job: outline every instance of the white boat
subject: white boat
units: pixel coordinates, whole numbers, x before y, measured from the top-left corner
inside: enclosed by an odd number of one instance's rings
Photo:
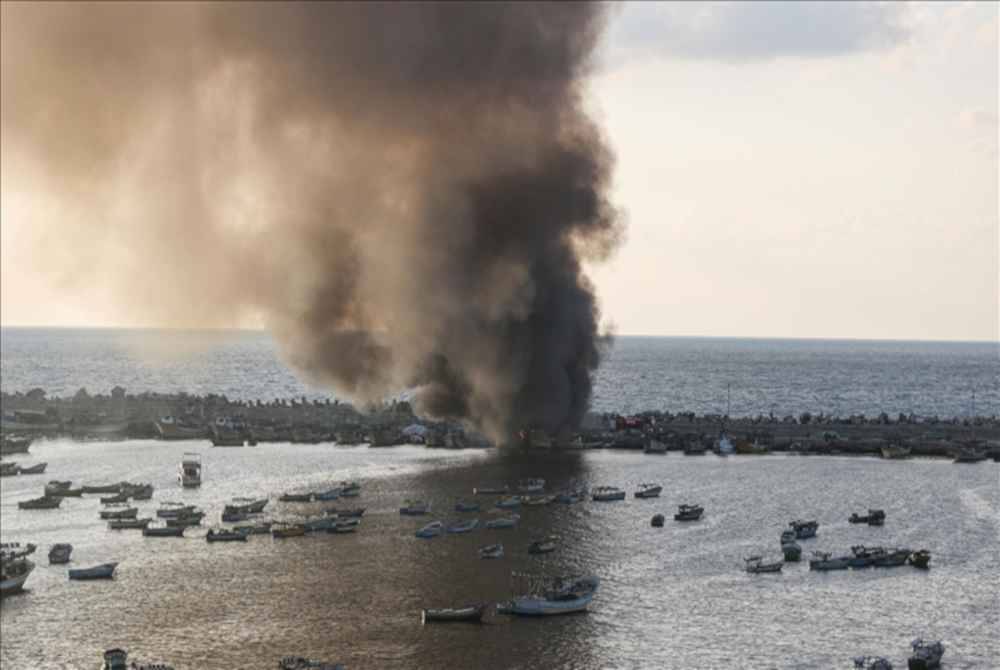
[[[944,645],[939,641],[931,643],[918,638],[912,641],[911,645],[913,652],[908,661],[908,670],[930,670],[940,667],[940,662],[945,650]]]
[[[557,578],[553,580],[526,575],[514,577],[527,582],[527,588],[520,591],[522,595],[514,596],[510,601],[498,604],[497,609],[498,614],[509,614],[521,616],[550,616],[585,611],[596,593],[600,582],[599,578],[592,576],[573,578]]]
[[[165,501],[157,511],[156,516],[160,518],[175,518],[187,516],[195,513],[196,507],[193,505],[185,505],[182,503]]]
[[[415,534],[417,538],[430,539],[440,536],[444,530],[444,524],[440,521],[434,521],[419,529]]]
[[[507,529],[516,527],[521,516],[515,514],[508,517],[503,517],[490,520],[485,523],[485,527],[488,529]]]
[[[518,489],[524,493],[540,493],[544,491],[546,480],[539,478],[529,478],[520,480],[518,484]]]
[[[202,482],[202,466],[200,454],[186,451],[183,455],[178,474],[179,483],[185,488],[192,488],[199,487]]]
[[[269,502],[268,498],[257,499],[236,497],[238,498],[233,498],[233,503],[225,507],[231,508],[251,514],[261,513]]]
[[[71,544],[65,543],[57,543],[51,547],[48,555],[49,563],[52,564],[64,564],[69,562],[73,548]]]
[[[601,486],[594,489],[592,493],[592,500],[602,502],[624,500],[626,496],[625,491],[611,486]]]
[[[662,490],[662,486],[654,484],[650,484],[641,484],[634,495],[637,498],[655,498],[659,497]]]
[[[118,562],[112,562],[88,568],[80,569],[69,569],[68,574],[70,580],[79,580],[108,579],[112,578],[117,567]]]
[[[16,558],[10,559],[6,558],[0,560],[0,597],[10,595],[21,591],[25,582],[36,566],[33,562],[24,558]]]

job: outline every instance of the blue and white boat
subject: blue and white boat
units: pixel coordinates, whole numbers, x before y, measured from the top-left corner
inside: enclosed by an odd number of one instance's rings
[[[508,517],[503,517],[490,520],[485,523],[485,527],[488,529],[507,529],[516,527],[521,516],[515,514]]]

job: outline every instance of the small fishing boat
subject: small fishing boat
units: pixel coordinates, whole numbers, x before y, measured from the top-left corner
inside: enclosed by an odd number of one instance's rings
[[[867,515],[861,515],[853,512],[849,518],[849,522],[853,524],[859,524],[864,523],[873,526],[883,526],[886,516],[884,510],[869,509]]]
[[[184,505],[183,503],[171,502],[163,502],[160,507],[156,512],[156,516],[160,518],[176,518],[193,514],[196,510],[195,505]]]
[[[165,519],[165,524],[167,527],[182,528],[200,526],[205,513],[199,511],[172,518]]]
[[[224,512],[235,512],[247,514],[255,514],[262,513],[269,501],[267,498],[260,499],[244,498],[234,498],[232,503],[225,504]]]
[[[67,487],[51,492],[46,488],[45,494],[51,497],[61,497],[59,498],[73,497],[78,498],[83,496],[83,488],[81,487],[75,488]]]
[[[47,466],[47,462],[43,462],[32,466],[20,466],[19,471],[19,475],[33,475],[40,474],[44,473]]]
[[[447,527],[447,533],[452,534],[468,533],[477,528],[479,524],[479,518],[475,519],[472,519],[454,524]]]
[[[416,530],[415,536],[419,538],[428,539],[434,538],[440,536],[444,530],[444,524],[440,521],[434,521],[424,526],[417,531]]]
[[[350,498],[360,496],[361,490],[361,485],[357,482],[341,482],[341,497]]]
[[[662,490],[662,486],[654,484],[641,484],[638,490],[634,493],[635,498],[645,499],[648,498],[658,498]]]
[[[941,660],[945,651],[944,645],[940,641],[930,642],[926,642],[922,639],[918,638],[911,642],[912,653],[908,660],[908,670],[928,670],[939,668]]]
[[[953,461],[955,463],[963,463],[968,464],[981,462],[987,460],[989,456],[985,450],[982,450],[971,447],[963,448],[956,452]]]
[[[675,521],[694,521],[698,520],[703,516],[704,508],[699,505],[693,505],[683,504],[679,506],[678,511],[674,516]]]
[[[124,506],[110,509],[105,509],[100,511],[100,519],[104,520],[121,519],[133,519],[137,517],[138,509],[134,507],[128,507]]]
[[[867,547],[863,545],[851,546],[852,555],[849,559],[849,567],[857,569],[869,567],[873,565],[876,559],[882,556],[887,552],[881,547]]]
[[[210,529],[206,535],[206,541],[210,543],[215,542],[247,542],[248,533],[242,532],[237,529],[231,530],[218,530]]]
[[[798,562],[800,559],[802,550],[800,545],[793,541],[789,542],[782,542],[781,549],[785,562]]]
[[[518,482],[518,488],[521,493],[542,493],[545,487],[546,481],[540,478],[526,478],[528,479],[523,479]]]
[[[152,527],[148,526],[142,529],[142,535],[145,537],[183,537],[185,529],[183,526],[164,526]]]
[[[361,521],[359,518],[349,518],[351,519],[338,520],[334,526],[327,530],[328,533],[339,534],[346,534],[355,532],[360,525]]]
[[[503,517],[487,521],[484,525],[488,529],[508,529],[516,527],[521,516],[515,514],[508,517]]]
[[[480,505],[477,503],[469,503],[461,501],[458,501],[455,506],[455,512],[478,512],[480,509]]]
[[[485,603],[478,605],[473,605],[462,608],[448,608],[426,609],[422,610],[422,622],[480,622],[486,609]]]
[[[313,498],[317,501],[333,501],[341,497],[342,492],[340,488],[335,488],[316,493]]]
[[[401,515],[424,515],[428,513],[430,509],[430,504],[423,502],[406,501],[408,502],[398,510]]]
[[[7,560],[13,560],[23,558],[33,554],[37,550],[37,546],[32,543],[27,543],[23,545],[18,542],[7,542],[5,543],[0,543],[0,558]]]
[[[321,661],[312,660],[301,657],[289,656],[281,659],[278,664],[279,670],[346,670],[342,664],[333,664]]]
[[[481,559],[499,559],[504,557],[504,550],[503,545],[498,543],[480,548],[478,552]]]
[[[683,454],[686,456],[704,456],[707,452],[707,448],[699,442],[691,442],[687,444],[683,450]]]
[[[856,669],[861,670],[894,670],[891,662],[883,657],[871,656],[860,656],[853,659],[854,664]]]
[[[900,445],[891,445],[889,446],[881,447],[880,451],[881,451],[882,458],[889,459],[903,459],[909,457],[911,453],[911,448]]]
[[[665,516],[662,514],[657,514],[652,517],[651,524],[652,527],[663,527],[665,522]]]
[[[0,477],[6,477],[17,476],[20,471],[20,467],[17,463],[11,462],[0,462]]]
[[[314,493],[308,492],[299,494],[291,493],[284,493],[279,498],[279,502],[312,502]]]
[[[814,520],[806,521],[798,520],[794,520],[789,523],[790,528],[795,532],[796,539],[807,539],[815,537],[818,529],[819,523]]]
[[[42,496],[42,497],[20,502],[18,504],[18,509],[30,510],[51,509],[55,509],[59,507],[62,501],[61,497]]]
[[[850,557],[843,556],[832,558],[830,553],[818,552],[814,552],[814,558],[809,561],[810,570],[820,571],[843,570],[849,568]]]
[[[271,532],[272,522],[268,521],[252,525],[236,526],[233,530],[246,533],[249,535],[268,534]]]
[[[150,500],[152,497],[154,492],[154,488],[152,484],[142,484],[140,485],[129,485],[125,491],[130,495],[132,499],[137,501]]]
[[[556,503],[565,504],[576,504],[584,501],[587,496],[587,492],[583,490],[578,491],[570,491],[562,492],[556,495],[555,500]]]
[[[911,553],[910,549],[895,549],[885,551],[883,554],[875,558],[872,562],[872,566],[877,567],[898,567],[905,564]]]
[[[333,507],[326,509],[326,513],[338,516],[338,518],[359,518],[363,516],[367,508],[354,508],[340,509]]]
[[[504,486],[481,487],[477,487],[473,489],[473,495],[504,495],[510,492],[509,486],[503,485]]]
[[[57,494],[57,492],[66,490],[71,487],[71,481],[67,480],[64,481],[54,480],[47,483],[44,490],[45,494],[51,496]],[[80,489],[81,494],[82,496],[82,489]]]
[[[250,518],[250,515],[245,512],[239,511],[234,511],[227,508],[223,512],[221,516],[222,523],[236,523],[244,521]]]
[[[555,551],[557,547],[555,540],[556,540],[555,536],[549,536],[549,537],[533,541],[528,548],[528,553],[530,554],[537,555],[550,553]]]
[[[119,493],[114,495],[100,498],[100,502],[103,504],[115,504],[124,503],[128,501],[130,496],[125,493]]]
[[[101,564],[93,567],[80,569],[72,569],[68,570],[68,576],[70,580],[80,580],[109,579],[113,578],[114,573],[118,565],[117,561],[111,563]]]
[[[81,488],[84,494],[112,494],[120,492],[120,484],[109,484],[107,485],[97,485],[91,486],[85,485]]]
[[[543,506],[548,505],[555,501],[556,497],[555,495],[539,495],[537,496],[521,496],[522,504],[526,506]]]
[[[327,531],[332,529],[338,524],[338,517],[334,515],[330,516],[315,517],[306,520],[301,524],[306,530],[306,532],[312,532]]]
[[[305,535],[306,531],[304,527],[300,525],[288,525],[277,528],[272,528],[271,532],[272,538],[279,539],[297,537]]]
[[[151,523],[152,519],[150,518],[136,518],[132,519],[113,519],[108,521],[108,528],[112,530],[137,529],[144,529]]]
[[[744,559],[745,563],[745,571],[750,574],[774,573],[781,572],[783,565],[782,561],[763,563],[763,556],[751,556]]]
[[[502,509],[512,509],[520,507],[522,503],[522,496],[509,496],[511,497],[503,498],[496,503],[496,507]]]
[[[514,575],[515,579],[526,582],[524,588],[518,589],[522,595],[516,595],[509,601],[497,605],[497,614],[508,614],[522,616],[550,616],[585,611],[591,602],[598,589],[600,582],[597,577],[592,576],[573,578],[560,578],[550,579],[543,577],[528,575]]]
[[[931,555],[929,551],[925,549],[921,549],[910,554],[909,559],[910,564],[918,568],[925,569],[929,568],[929,562],[931,558]]]
[[[593,501],[601,502],[618,501],[626,499],[626,493],[624,490],[611,486],[601,486],[595,488],[592,492],[591,497]]]
[[[24,584],[32,572],[35,568],[35,563],[23,557],[16,557],[4,556],[0,562],[0,597],[5,597],[22,591]]]
[[[134,661],[130,664],[128,662],[128,653],[124,650],[119,648],[115,648],[104,651],[102,670],[174,670],[173,666],[160,663],[138,663]]]
[[[192,452],[187,452],[183,454],[181,462],[178,469],[178,480],[183,488],[193,488],[200,487],[202,480],[202,466],[200,454]]]
[[[33,438],[29,437],[11,437],[3,436],[0,440],[0,456],[13,454],[28,453]]]
[[[73,548],[71,544],[65,543],[57,543],[51,547],[48,555],[49,563],[52,564],[64,564],[69,562]]]

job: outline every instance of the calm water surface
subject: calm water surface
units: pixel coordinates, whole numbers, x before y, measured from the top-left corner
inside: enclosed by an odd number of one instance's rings
[[[945,640],[947,668],[1000,668],[997,562],[1000,551],[1000,466],[990,462],[967,466],[927,460],[901,462],[829,457],[659,457],[623,452],[527,453],[510,450],[438,451],[409,447],[376,450],[315,445],[265,445],[252,449],[211,449],[206,442],[82,444],[45,442],[32,446],[32,458],[50,462],[45,476],[4,478],[0,503],[1,539],[36,542],[40,547],[28,592],[2,603],[2,668],[96,668],[102,649],[121,644],[138,659],[169,661],[179,668],[273,668],[278,657],[294,653],[344,662],[350,668],[849,668],[851,655],[876,652],[903,664],[910,638],[921,636]],[[157,487],[153,501],[140,503],[140,515],[150,515],[162,500],[181,500],[203,506],[215,522],[228,498],[324,486],[348,477],[363,481],[363,494],[355,503],[369,508],[359,533],[343,536],[322,534],[280,541],[256,535],[245,544],[207,544],[200,529],[183,539],[144,538],[136,531],[109,531],[99,519],[97,496],[66,500],[59,511],[18,511],[17,502],[40,494],[44,481],[58,478],[83,483],[150,480]],[[412,532],[432,519],[452,520],[454,499],[469,496],[473,486],[512,482],[527,476],[544,476],[555,489],[573,483],[622,486],[630,491],[628,501],[523,509],[521,528],[420,540]],[[422,626],[420,608],[505,598],[510,570],[593,573],[604,580],[589,614],[542,620],[519,620],[492,616],[485,625]],[[788,564],[782,574],[750,576],[741,572],[743,556],[760,551],[777,558],[779,533],[789,518],[814,517],[821,523],[818,539],[803,541],[804,550],[844,551],[858,543],[930,548],[934,567],[810,573],[807,564]],[[46,565],[45,552],[54,541],[74,544],[73,567],[121,560],[115,581],[68,582],[65,567]],[[200,490],[181,491],[175,481],[176,464],[187,449],[203,453],[206,481]],[[700,502],[708,509],[702,522],[652,529],[648,521],[655,512],[671,513],[680,502]],[[870,506],[885,508],[889,519],[883,528],[852,526],[846,517]],[[407,497],[431,500],[437,512],[426,518],[399,517],[398,508]],[[531,537],[559,534],[559,551],[541,558],[526,554]],[[635,500],[630,492],[648,480],[665,485],[661,500]],[[270,503],[269,518],[291,518],[316,506]],[[500,561],[481,561],[475,549],[502,540],[508,556]]]

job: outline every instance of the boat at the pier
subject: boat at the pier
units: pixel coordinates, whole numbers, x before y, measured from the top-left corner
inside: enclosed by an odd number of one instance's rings
[[[480,622],[485,612],[486,608],[486,604],[481,604],[458,608],[446,608],[426,609],[422,610],[422,622]]]
[[[184,537],[185,526],[148,526],[142,529],[142,535],[145,537]]]
[[[802,550],[800,545],[793,540],[789,542],[781,542],[781,549],[785,562],[798,562],[800,559]]]
[[[140,484],[136,485],[130,484],[126,486],[123,486],[123,490],[134,500],[140,501],[145,500],[149,500],[153,497],[154,488],[152,484]]]
[[[206,535],[206,542],[234,542],[232,541],[247,542],[248,533],[240,531],[236,529],[232,530],[218,530],[210,529]]]
[[[196,526],[200,526],[201,522],[205,515],[205,512],[197,510],[181,515],[165,519],[166,526],[171,527],[177,527],[182,528]]]
[[[509,493],[510,489],[506,484],[502,486],[482,487],[473,488],[473,495],[503,495]]]
[[[801,520],[794,520],[789,523],[790,528],[795,532],[796,539],[807,539],[815,537],[819,526],[818,522],[814,520],[805,521]]]
[[[626,492],[624,490],[611,486],[602,486],[594,488],[591,495],[592,500],[601,502],[616,501],[624,500],[626,496]]]
[[[183,488],[193,488],[200,487],[202,482],[202,466],[200,454],[192,452],[184,452],[178,472],[178,480]]]
[[[658,498],[662,490],[662,486],[655,484],[645,483],[647,484],[640,484],[639,489],[634,493],[635,498],[647,499],[648,498]]]
[[[35,564],[23,556],[12,555],[5,552],[0,555],[0,598],[22,591],[25,582],[35,568]]]
[[[715,452],[721,456],[727,456],[732,454],[735,452],[735,448],[733,444],[726,433],[723,431],[720,435],[715,446]]]
[[[699,505],[680,504],[678,508],[678,512],[673,516],[676,521],[695,521],[700,519],[705,509]]]
[[[68,570],[68,576],[70,580],[111,579],[118,565],[117,561],[111,563],[101,564],[90,568],[72,569]]]
[[[920,549],[922,550],[915,551],[910,554],[909,559],[910,564],[917,568],[926,569],[929,567],[929,563],[931,559],[931,555],[929,551],[925,549]]]
[[[118,648],[109,649],[104,652],[102,670],[174,670],[173,666],[168,665],[161,663],[140,663],[136,662],[128,663],[128,655],[125,650]]]
[[[19,475],[31,475],[40,474],[44,473],[47,466],[47,462],[43,462],[30,466],[21,466],[19,469]]]
[[[342,491],[340,488],[335,488],[324,491],[315,493],[313,497],[316,501],[334,501],[341,497]]]
[[[663,527],[665,522],[665,516],[662,514],[657,514],[652,517],[651,522],[651,527]]]
[[[52,497],[58,497],[62,498],[71,497],[78,498],[83,496],[83,487],[73,488],[67,485],[66,487],[50,490],[49,485],[47,485],[45,489],[45,495]]]
[[[62,497],[43,496],[42,497],[19,502],[18,507],[19,509],[30,510],[51,509],[55,509],[59,507],[62,501]]]
[[[736,453],[742,455],[763,455],[769,453],[769,449],[766,445],[760,444],[756,439],[754,442],[738,441],[734,444]]]
[[[973,447],[966,447],[956,451],[953,462],[956,463],[977,463],[987,460],[989,456],[986,451]]]
[[[532,575],[513,574],[512,578],[513,584],[512,591],[517,594],[509,601],[497,604],[497,614],[508,614],[522,616],[550,616],[585,611],[598,590],[600,581],[596,576],[554,578]]]
[[[522,505],[535,507],[548,505],[555,501],[556,497],[555,495],[534,495],[536,496],[527,495],[525,496],[521,496]]]
[[[783,561],[764,563],[762,556],[752,556],[744,558],[745,564],[745,571],[750,574],[771,573],[781,572],[783,565]]]
[[[930,642],[926,642],[922,639],[918,638],[911,642],[912,653],[908,659],[908,670],[931,670],[940,667],[940,663],[945,651],[944,645],[940,641]]]
[[[502,544],[498,543],[498,544],[489,545],[481,548],[478,551],[480,558],[485,559],[496,559],[503,558],[504,554],[504,549]]]
[[[71,544],[65,543],[57,543],[52,546],[48,554],[48,559],[50,564],[64,564],[69,562],[73,548]]]
[[[401,515],[424,515],[428,513],[430,509],[430,505],[428,503],[417,501],[407,501],[405,505],[398,510]]]
[[[503,517],[489,520],[485,524],[485,528],[490,529],[507,529],[516,527],[520,519],[519,515],[515,514],[508,517]]]
[[[233,502],[226,505],[225,509],[244,512],[248,514],[254,514],[261,513],[269,502],[269,498],[258,498],[260,499],[236,497],[238,498],[233,498]]]
[[[251,516],[248,513],[240,511],[234,511],[228,508],[225,508],[221,516],[222,523],[235,523],[245,521]]]
[[[852,513],[848,520],[850,523],[855,524],[865,523],[871,526],[883,526],[886,516],[884,510],[876,509],[869,509],[867,514],[863,515],[856,513]]]
[[[479,523],[479,519],[472,519],[454,524],[447,527],[447,532],[450,534],[457,534],[470,532],[478,527]]]
[[[138,509],[134,507],[130,507],[122,505],[106,509],[100,510],[100,519],[104,520],[121,519],[133,519],[137,517]]]
[[[528,479],[523,479],[518,482],[518,490],[523,493],[540,493],[544,491],[546,480],[539,478],[526,478]]]
[[[683,450],[683,454],[687,456],[698,456],[705,455],[707,451],[706,447],[699,441],[695,440],[688,443]]]
[[[300,524],[305,528],[307,532],[312,532],[329,531],[336,527],[339,518],[335,515],[327,515],[307,519]]]
[[[809,561],[810,570],[820,571],[843,570],[849,568],[850,557],[845,556],[835,557],[831,557],[831,553],[821,552],[814,552],[814,558]]]
[[[444,524],[440,521],[434,521],[417,530],[415,534],[417,538],[430,539],[440,536],[444,530]]]
[[[151,523],[152,518],[147,517],[145,518],[123,519],[115,519],[109,520],[108,525],[109,529],[115,530],[134,529],[144,529]]]

